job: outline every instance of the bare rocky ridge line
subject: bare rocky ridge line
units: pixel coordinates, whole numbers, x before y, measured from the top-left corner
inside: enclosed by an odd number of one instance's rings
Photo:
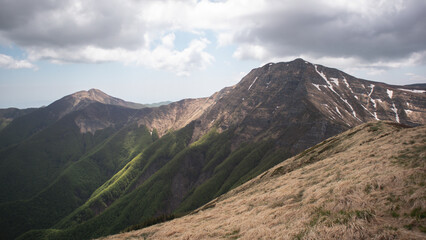
[[[235,86],[225,88],[208,98],[186,99],[153,109],[149,112],[141,111],[128,120],[135,121],[140,125],[144,125],[151,129],[156,129],[161,137],[169,131],[179,129],[196,119],[199,123],[193,137],[194,142],[213,127],[217,127],[220,132],[249,120],[250,116],[261,117],[266,121],[279,115],[293,104],[298,105],[294,100],[286,97],[295,94],[287,90],[297,91],[299,100],[308,102],[321,112],[324,117],[346,129],[373,120],[389,120],[411,125],[426,123],[426,91],[417,87],[397,86],[359,79],[338,70],[307,62],[302,59],[297,59],[291,62],[269,63],[262,67],[254,69]],[[82,91],[64,98],[72,97],[71,106],[60,115],[85,107],[88,102],[94,101],[126,107],[134,107],[135,104],[111,97],[99,90],[92,89],[88,91]],[[82,132],[93,132],[112,125],[112,123],[102,123],[97,127],[89,128],[83,118],[76,122]],[[263,126],[248,126],[252,129],[241,134],[242,141],[246,140],[264,130]],[[265,135],[274,135],[269,131],[265,131]],[[136,105],[140,108],[144,105]]]

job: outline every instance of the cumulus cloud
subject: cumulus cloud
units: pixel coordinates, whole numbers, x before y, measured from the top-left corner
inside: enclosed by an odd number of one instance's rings
[[[76,1],[67,0],[63,1],[56,1],[44,0],[30,1],[20,0],[16,1],[0,0],[0,40],[5,44],[16,44],[27,52],[29,61],[46,60],[56,63],[76,62],[91,63],[118,61],[127,64],[135,64],[173,72],[179,75],[189,75],[191,71],[204,68],[214,60],[213,56],[204,50],[210,42],[204,38],[193,39],[189,42],[187,47],[179,51],[174,49],[175,34],[169,32],[174,31],[173,24],[166,22],[172,19],[164,16],[165,21],[161,24],[149,23],[149,11],[157,2],[150,1],[124,1],[112,0],[99,2],[94,0]],[[162,4],[169,4],[166,2],[158,2]]]
[[[232,33],[234,42],[246,46],[262,46],[269,54],[259,59],[263,60],[268,58],[305,55],[312,59],[317,59],[325,56],[337,59],[342,58],[351,60],[356,59],[360,62],[377,64],[382,63],[383,67],[390,66],[389,62],[403,62],[417,54],[426,50],[426,14],[426,2],[414,0],[402,1],[398,0],[380,1],[321,1],[314,0],[301,2],[283,1],[272,1],[257,12],[252,13],[249,18],[256,18],[258,24],[254,26],[249,24],[247,28],[242,27]],[[253,58],[253,54],[235,54],[241,58]],[[424,61],[424,56],[416,62]]]
[[[37,67],[28,61],[26,60],[17,60],[8,55],[0,54],[0,66],[1,68],[12,69],[21,69],[26,68],[33,69],[37,69]]]
[[[207,45],[214,41],[218,47],[231,45],[235,47],[234,57],[238,59],[254,59],[267,62],[279,59],[289,59],[295,57],[302,57],[325,64],[337,63],[346,67],[373,68],[376,73],[383,69],[408,65],[425,64],[426,58],[426,1],[422,0],[353,1],[349,0],[308,0],[304,1],[264,0],[247,1],[243,0],[209,1],[205,0],[156,1],[110,0],[101,2],[93,0],[66,0],[62,1],[40,0],[0,0],[0,42],[16,44],[27,51],[30,60],[47,59],[56,62],[90,62],[119,61],[172,71],[180,75],[190,74],[189,66],[197,69],[204,68],[213,61],[213,54],[207,51]],[[180,51],[175,50],[175,31],[197,33],[210,31],[217,37],[209,41],[202,37],[196,37],[188,42],[187,48]]]

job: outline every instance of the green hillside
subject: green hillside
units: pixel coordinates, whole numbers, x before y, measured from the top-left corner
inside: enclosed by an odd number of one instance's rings
[[[89,198],[92,192],[117,172],[138,153],[142,151],[145,147],[152,143],[153,139],[148,130],[144,127],[139,128],[135,125],[131,125],[122,129],[95,147],[89,153],[70,165],[47,187],[30,199],[6,203],[0,205],[0,219],[5,219],[0,221],[0,229],[8,229],[7,233],[2,233],[3,236],[14,236],[11,234],[18,234],[34,228],[44,228],[49,227],[81,205]]]
[[[236,187],[278,163],[284,158],[291,155],[283,148],[277,148],[272,140],[266,140],[255,143],[244,144],[235,150],[231,152],[232,138],[232,131],[218,133],[213,129],[198,141],[188,145],[192,135],[193,123],[183,129],[167,134],[154,143],[130,162],[119,172],[92,194],[91,198],[87,202],[57,224],[52,229],[43,231],[38,230],[29,232],[21,237],[21,239],[33,239],[40,235],[49,239],[87,239],[119,232],[131,225],[137,224],[163,214],[172,214],[181,215],[202,205],[214,198]]]
[[[135,124],[122,124],[129,114],[129,110],[125,108],[100,104],[94,104],[94,106],[81,111],[71,113],[41,131],[18,144],[0,151],[0,175],[1,181],[0,190],[0,235],[2,239],[9,239],[17,236],[31,229],[50,227],[62,218],[69,214],[88,199],[94,190],[100,186],[147,146],[153,142],[159,136],[152,136],[146,127],[139,127]],[[102,118],[111,120],[116,125],[91,133],[82,133],[75,123],[75,119],[83,117],[88,114],[94,114]]]

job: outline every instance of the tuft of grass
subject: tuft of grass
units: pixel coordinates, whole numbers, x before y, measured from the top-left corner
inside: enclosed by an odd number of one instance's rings
[[[332,213],[328,210],[324,210],[323,207],[316,207],[312,213],[313,217],[311,219],[309,223],[309,226],[313,227],[319,223],[323,222],[327,220],[331,214]]]
[[[240,233],[240,229],[236,229],[231,232],[226,234],[225,237],[225,238],[230,239],[236,239],[240,238],[239,233]]]
[[[426,209],[422,209],[422,207],[416,207],[418,208],[414,208],[410,213],[410,216],[417,219],[422,219],[426,218]]]
[[[399,218],[400,216],[400,214],[394,210],[391,211],[391,216],[394,218]]]
[[[365,186],[364,191],[367,195],[368,194],[370,193],[372,189],[372,185],[369,183]]]

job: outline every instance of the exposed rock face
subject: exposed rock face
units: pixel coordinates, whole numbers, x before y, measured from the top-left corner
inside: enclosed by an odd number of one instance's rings
[[[161,137],[170,130],[176,130],[181,128],[200,117],[200,115],[204,113],[206,109],[216,102],[213,96],[212,98],[186,99],[153,109],[148,115],[146,112],[140,112],[137,117],[138,119],[137,121],[139,125],[144,125],[148,127],[148,129],[156,129]]]
[[[229,89],[199,118],[200,124],[194,136],[196,140],[215,125],[222,131],[235,126],[237,135],[236,144],[255,138],[273,137],[282,141],[281,145],[292,145],[296,152],[302,150],[344,130],[362,123],[374,120],[389,120],[409,125],[424,124],[426,120],[426,90],[410,87],[400,87],[359,79],[338,70],[310,63],[299,58],[291,62],[275,64],[271,63],[253,70],[236,85]]]
[[[74,120],[76,125],[80,128],[80,133],[85,133],[89,132],[93,134],[97,131],[110,127],[116,127],[123,126],[128,123],[132,122],[134,115],[139,111],[137,110],[114,105],[108,105],[96,102],[87,106],[83,109],[76,112]]]
[[[363,122],[374,120],[389,120],[410,125],[424,124],[426,120],[426,90],[409,87],[387,85],[387,84],[358,79],[335,69],[328,68],[318,65],[314,65],[315,70],[322,79],[311,82],[310,90],[311,100],[323,113],[333,119],[349,123],[351,127]]]
[[[91,89],[87,91],[80,91],[70,95],[66,96],[48,106],[50,107],[60,109],[57,113],[59,119],[60,118],[69,113],[86,107],[90,104],[96,102],[102,103],[104,104],[120,106],[128,108],[139,109],[145,107],[144,105],[125,101],[108,95],[101,91],[97,89]]]

